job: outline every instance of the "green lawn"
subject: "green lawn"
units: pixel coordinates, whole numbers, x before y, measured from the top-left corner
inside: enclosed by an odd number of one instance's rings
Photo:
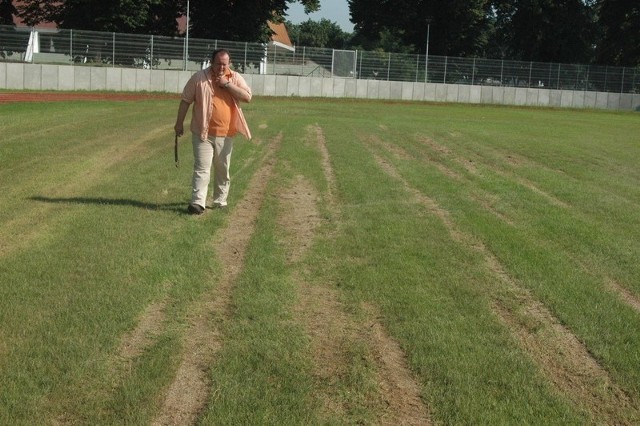
[[[390,402],[395,391],[384,386],[384,355],[370,331],[379,326],[400,351],[399,371],[408,371],[431,422],[449,424],[640,424],[640,120],[637,113],[345,100],[257,98],[243,108],[255,139],[235,141],[230,206],[226,212],[209,211],[202,217],[187,216],[192,157],[189,137],[180,138],[181,167],[173,166],[173,128],[178,100],[0,104],[0,424],[146,424],[156,420],[187,351],[195,322],[217,331],[219,346],[203,368],[209,390],[197,417],[202,424],[377,424],[412,419]],[[228,228],[244,211],[243,199],[255,191],[256,175],[271,166],[257,209],[257,219],[242,230],[250,239],[246,249],[239,249],[238,271],[227,291],[223,289],[225,263],[217,251]],[[308,194],[308,225],[297,228],[282,218]],[[142,331],[138,350],[126,355],[121,346],[146,319],[152,325]],[[207,301],[228,296],[226,308],[198,318]],[[304,230],[308,245],[295,246]],[[301,255],[292,262],[291,249]]]

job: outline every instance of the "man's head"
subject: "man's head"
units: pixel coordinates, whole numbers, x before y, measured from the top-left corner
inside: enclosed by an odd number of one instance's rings
[[[212,54],[211,65],[214,75],[219,76],[224,75],[228,73],[230,69],[230,54],[228,50],[224,49],[216,49]]]

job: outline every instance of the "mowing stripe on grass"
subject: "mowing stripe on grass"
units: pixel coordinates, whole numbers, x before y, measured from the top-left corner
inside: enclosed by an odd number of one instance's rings
[[[231,314],[231,296],[234,283],[243,266],[245,254],[264,196],[265,188],[271,177],[274,162],[273,158],[278,149],[281,139],[281,135],[270,143],[269,150],[263,159],[263,163],[251,180],[249,188],[245,196],[233,209],[233,216],[229,217],[228,224],[212,242],[216,255],[220,259],[222,269],[217,285],[210,294],[205,294],[193,309],[192,325],[185,331],[182,361],[168,390],[159,415],[153,424],[193,424],[206,407],[211,390],[211,384],[207,373],[217,353],[223,344],[219,329],[212,323],[223,321]]]
[[[637,402],[633,400],[617,386],[605,371],[571,332],[560,324],[550,311],[507,274],[500,262],[481,242],[458,228],[447,211],[443,209],[434,201],[410,185],[390,163],[372,152],[377,162],[384,171],[402,183],[405,189],[442,220],[454,240],[477,251],[484,257],[487,267],[499,279],[497,288],[492,289],[496,313],[509,329],[520,341],[525,349],[551,382],[577,406],[588,414],[595,423],[604,422],[608,424],[630,424],[640,419],[640,409]]]
[[[359,321],[348,313],[336,290],[325,282],[311,284],[303,278],[308,272],[294,274],[298,292],[297,317],[304,325],[311,338],[316,380],[324,410],[339,418],[347,419],[357,403],[351,398],[340,397],[341,392],[352,396],[363,393],[364,406],[383,424],[421,425],[430,423],[428,410],[421,398],[422,388],[407,365],[406,358],[398,343],[390,337],[380,322],[381,316],[373,305],[367,304],[363,310],[364,319]],[[309,243],[313,238],[320,221],[320,215],[316,206],[317,195],[313,187],[299,176],[291,189],[282,195],[283,205],[280,222],[282,226],[288,228],[288,243],[291,261],[296,262],[303,256]],[[321,126],[307,128],[308,133],[315,133],[316,146],[321,158],[323,172],[328,183],[328,198],[334,220],[342,216],[332,192],[336,182]],[[374,382],[369,388],[351,388],[346,380],[352,365],[357,364],[352,358],[361,354],[353,348],[361,348],[373,370]],[[336,391],[346,387],[345,392]]]
[[[0,105],[0,183],[0,377],[0,423],[148,424],[157,418],[187,351],[201,349],[191,332],[217,333],[219,351],[205,354],[202,414],[191,419],[202,424],[347,424],[401,423],[420,418],[446,424],[533,424],[638,423],[639,341],[640,176],[637,114],[355,100],[256,98],[244,111],[255,132],[253,141],[234,145],[234,188],[228,215],[210,211],[202,218],[186,215],[191,167],[174,168],[171,129],[178,101]],[[257,222],[238,231],[252,234],[236,279],[223,291],[218,277],[222,255],[211,235],[222,235],[242,199],[278,133],[282,135],[262,204],[252,206]],[[224,291],[228,296],[216,313],[205,309]],[[420,401],[423,412],[393,399],[393,391],[405,401]],[[191,144],[181,144],[187,166]]]
[[[635,311],[640,312],[640,297],[634,294],[626,288],[621,285],[616,281],[608,276],[605,280],[607,287],[617,294],[621,299],[624,302],[634,309]]]
[[[162,300],[147,306],[138,321],[136,328],[123,337],[118,349],[118,357],[125,362],[129,362],[133,359],[141,355],[145,349],[153,342],[154,338],[161,334],[166,316],[166,312],[167,300]]]
[[[426,161],[430,161],[447,176],[454,177],[460,180],[459,175],[446,167],[442,162],[442,157],[449,157],[462,166],[472,174],[477,174],[477,170],[468,164],[473,164],[473,160],[467,160],[457,156],[452,155],[451,150],[425,135],[420,134],[416,136],[417,141],[428,147],[436,154],[436,159],[426,157]],[[494,170],[497,174],[502,177],[516,182],[526,188],[543,197],[554,205],[565,208],[569,207],[567,203],[540,189],[533,183],[526,179],[503,170]]]
[[[330,207],[337,207],[338,201],[336,198],[336,179],[324,138],[321,127],[316,123],[313,127],[307,129],[314,129],[317,143],[315,145],[320,152],[322,169],[327,185],[327,199]]]

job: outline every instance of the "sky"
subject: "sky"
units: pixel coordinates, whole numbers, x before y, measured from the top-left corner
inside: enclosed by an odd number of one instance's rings
[[[344,32],[353,32],[353,25],[349,20],[349,12],[347,0],[320,0],[320,11],[312,13],[308,15],[304,15],[304,7],[298,2],[289,4],[288,15],[285,19],[290,21],[295,24],[299,24],[310,19],[313,21],[319,21],[323,18],[336,23]]]

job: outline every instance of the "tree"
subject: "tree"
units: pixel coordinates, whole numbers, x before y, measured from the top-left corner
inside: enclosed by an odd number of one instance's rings
[[[356,33],[368,39],[380,39],[382,34],[389,33],[400,39],[405,45],[414,46],[416,51],[426,52],[427,28],[430,27],[430,54],[439,55],[471,56],[482,52],[488,40],[489,19],[488,14],[490,6],[489,0],[348,0],[351,17]]]
[[[58,27],[71,29],[166,35],[170,36],[177,35],[178,29],[176,18],[180,15],[184,7],[184,0],[67,0],[58,2],[37,0],[25,0],[18,8],[18,14],[27,25],[34,26],[42,22],[54,22]]]
[[[349,42],[350,34],[342,31],[338,24],[323,18],[319,21],[313,21],[310,19],[298,25],[292,23],[287,20],[286,24],[291,40],[297,45],[311,47],[342,49],[346,48]]]
[[[516,2],[512,0],[493,0],[488,15],[490,23],[487,35],[488,41],[483,57],[505,59],[512,59],[513,55],[512,40],[512,36],[506,29],[508,28],[516,10]]]
[[[147,34],[160,35],[175,36],[179,34],[177,19],[181,16],[186,13],[184,1],[155,1],[149,5],[149,18],[143,27],[139,27],[141,32]]]
[[[596,63],[624,66],[640,66],[640,4],[626,0],[600,0],[597,6],[598,14],[598,22],[601,33],[596,52]]]
[[[0,0],[0,25],[9,25],[14,26],[13,17],[17,12],[17,11],[13,4],[13,1],[9,0]]]
[[[506,0],[493,2],[496,28],[494,35],[497,45],[501,45],[503,54],[510,59],[547,62],[589,63],[593,56],[593,47],[596,28],[594,10],[589,3],[582,0]]]
[[[7,25],[12,27],[10,28],[0,28],[0,58],[5,58],[9,54],[13,54],[12,48],[2,44],[3,41],[10,45],[13,44],[10,40],[12,40],[12,37],[2,37],[5,36],[13,36],[15,32],[15,25],[13,21],[13,15],[17,13],[12,1],[10,0],[0,0],[0,25]]]
[[[172,36],[178,35],[177,17],[186,15],[187,0],[63,0],[59,1],[39,0],[24,0],[18,8],[18,14],[28,26],[35,26],[43,22],[52,22],[61,28],[141,34],[148,34]],[[195,37],[242,41],[268,41],[271,34],[267,21],[282,22],[290,2],[298,1],[303,4],[307,13],[319,10],[321,0],[265,0],[258,2],[251,0],[191,0],[189,6],[190,34]]]
[[[190,21],[191,25],[190,32],[194,37],[235,41],[267,42],[272,34],[266,22],[282,22],[288,8],[288,4],[298,0],[264,0],[257,3],[253,0],[191,0],[190,5]],[[299,0],[305,7],[305,12],[309,13],[318,10],[320,6],[319,0]]]

